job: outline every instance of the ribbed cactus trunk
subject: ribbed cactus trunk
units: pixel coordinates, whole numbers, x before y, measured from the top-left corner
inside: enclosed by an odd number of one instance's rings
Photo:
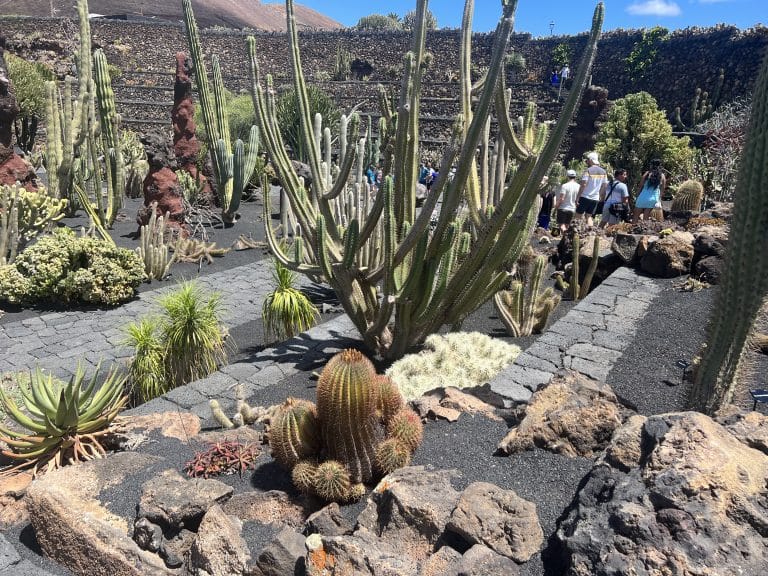
[[[322,415],[321,423],[323,443],[329,457],[346,465],[353,483],[368,482],[375,476],[376,448],[383,436],[383,431],[379,429],[376,420],[377,398],[376,373],[369,361],[358,350],[345,350],[331,359],[324,370],[318,383],[317,392],[318,413]]]
[[[711,415],[731,400],[745,343],[761,306],[768,292],[768,195],[765,191],[765,184],[768,179],[768,57],[765,57],[756,83],[747,140],[741,159],[724,272],[709,323],[707,340],[700,362],[695,371],[695,379],[690,396],[690,407]]]

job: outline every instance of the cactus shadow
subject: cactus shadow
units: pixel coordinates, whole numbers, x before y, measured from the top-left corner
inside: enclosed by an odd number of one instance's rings
[[[292,494],[297,493],[292,483],[290,474],[277,464],[273,459],[255,468],[250,480],[252,488],[262,491],[280,490]]]

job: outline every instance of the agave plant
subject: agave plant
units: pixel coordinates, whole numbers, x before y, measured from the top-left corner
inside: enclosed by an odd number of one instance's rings
[[[51,374],[45,375],[39,368],[31,374],[29,387],[19,387],[26,412],[22,411],[13,399],[0,387],[0,400],[9,417],[25,430],[17,431],[0,425],[0,440],[9,446],[10,450],[3,450],[1,454],[22,462],[13,469],[32,467],[35,474],[43,464],[48,472],[65,464],[102,457],[107,453],[99,440],[128,400],[124,393],[125,378],[112,370],[98,389],[99,367],[86,383],[85,372],[79,365],[76,372],[66,384],[54,378]]]
[[[296,274],[281,264],[278,260],[274,260],[275,268],[273,272],[273,277],[277,285],[276,289],[267,295],[263,303],[262,313],[265,335],[272,335],[278,340],[287,339],[314,326],[317,322],[319,315],[318,309],[307,297],[304,293],[294,287],[296,280]]]

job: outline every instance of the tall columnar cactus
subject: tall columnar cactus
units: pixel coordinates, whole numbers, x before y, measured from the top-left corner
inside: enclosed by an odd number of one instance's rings
[[[561,298],[549,287],[540,293],[541,282],[546,265],[546,256],[537,256],[533,264],[532,270],[528,277],[528,282],[513,281],[509,290],[499,291],[494,297],[494,304],[507,331],[512,337],[527,336],[542,331],[550,314],[559,303]]]
[[[724,84],[725,75],[725,71],[722,67],[719,71],[712,95],[698,87],[694,90],[694,96],[689,110],[688,125],[682,119],[680,107],[676,107],[674,114],[675,125],[678,130],[693,130],[697,126],[712,116],[713,113],[719,102],[721,90]]]
[[[239,138],[232,147],[226,104],[226,98],[218,56],[212,56],[213,82],[209,81],[203,53],[201,48],[198,28],[191,5],[191,0],[183,0],[184,22],[194,68],[203,120],[206,128],[206,137],[213,164],[216,189],[223,220],[226,224],[231,224],[235,221],[244,189],[250,179],[256,165],[260,143],[259,132],[255,126],[251,128],[247,153],[244,144]]]
[[[674,212],[681,211],[700,212],[704,193],[703,185],[699,182],[694,180],[685,180],[678,188],[673,199],[671,210]]]
[[[768,196],[765,192],[765,182],[768,177],[768,57],[765,57],[756,83],[747,141],[742,154],[724,270],[708,327],[708,336],[697,368],[689,400],[691,408],[710,414],[714,413],[730,401],[736,382],[739,364],[747,338],[768,291]]]
[[[427,0],[418,0],[412,48],[404,57],[404,75],[396,110],[382,97],[383,130],[379,129],[384,181],[373,200],[348,183],[354,164],[360,162],[359,146],[342,144],[359,136],[357,114],[340,134],[341,161],[338,177],[326,179],[331,155],[330,140],[322,129],[322,119],[311,118],[299,50],[293,0],[285,1],[294,84],[299,100],[303,136],[308,148],[312,187],[307,190],[282,146],[268,78],[261,78],[256,56],[256,38],[248,38],[256,115],[267,150],[285,191],[303,235],[302,259],[284,254],[267,224],[267,237],[272,251],[287,266],[330,283],[369,348],[388,358],[397,358],[445,324],[456,325],[495,293],[506,279],[505,263],[518,257],[510,249],[521,250],[531,230],[525,225],[543,177],[547,175],[587,81],[604,16],[603,3],[597,4],[590,35],[561,119],[539,151],[528,148],[510,118],[502,78],[517,0],[504,0],[502,16],[496,30],[492,55],[482,85],[471,85],[471,23],[474,0],[466,0],[461,45],[461,91],[462,111],[455,120],[452,138],[440,165],[440,175],[418,216],[415,209],[419,162],[419,114],[422,82],[426,74],[425,27]],[[498,199],[482,192],[476,153],[493,110],[500,126],[497,141],[504,141],[504,147],[519,166],[514,176],[505,180]],[[441,206],[434,231],[430,232],[430,220],[439,200]],[[458,218],[464,204],[470,206],[466,223]],[[447,178],[453,164],[457,168],[452,178]]]
[[[573,256],[570,282],[566,282],[561,275],[557,277],[557,286],[572,300],[580,300],[586,297],[589,292],[593,278],[599,262],[600,238],[596,235],[593,240],[593,248],[588,267],[583,281],[580,280],[580,238],[577,230],[573,231]]]
[[[157,217],[156,210],[157,202],[153,202],[151,206],[152,210],[148,223],[140,227],[140,244],[136,249],[137,254],[141,257],[144,263],[146,276],[150,279],[162,280],[167,276],[175,258],[169,256],[169,246],[165,241],[165,224],[169,216],[168,212],[163,216]]]
[[[293,483],[300,490],[327,500],[348,501],[359,499],[365,491],[364,484],[409,463],[422,438],[422,425],[420,419],[404,402],[398,390],[387,377],[377,375],[371,362],[357,350],[345,350],[331,359],[320,376],[317,393],[318,404],[289,398],[274,416],[269,432],[269,441],[274,459],[291,472]]]

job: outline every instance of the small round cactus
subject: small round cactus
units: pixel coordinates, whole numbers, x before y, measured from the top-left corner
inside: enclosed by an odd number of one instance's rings
[[[278,463],[290,470],[301,460],[314,455],[318,453],[320,448],[319,427],[316,408],[312,402],[292,398],[288,398],[284,404],[278,409],[269,431],[269,441],[273,456]]]
[[[407,446],[395,438],[390,438],[382,443],[378,448],[376,454],[377,462],[377,466],[382,473],[388,474],[399,468],[406,466],[410,463],[411,452]]]
[[[310,494],[314,492],[314,481],[318,466],[318,462],[313,459],[306,459],[298,462],[294,467],[291,474],[293,484],[299,491],[305,494]]]
[[[350,475],[346,468],[339,462],[335,460],[327,460],[317,467],[314,477],[314,492],[321,498],[328,501],[345,501],[349,499],[351,491]]]
[[[414,452],[421,442],[423,434],[423,426],[420,418],[414,411],[409,408],[405,408],[397,412],[389,422],[387,426],[388,436],[398,440],[412,453]]]
[[[379,374],[376,378],[376,382],[378,386],[377,409],[378,414],[382,421],[387,423],[401,410],[404,405],[404,401],[395,383],[387,376]]]

